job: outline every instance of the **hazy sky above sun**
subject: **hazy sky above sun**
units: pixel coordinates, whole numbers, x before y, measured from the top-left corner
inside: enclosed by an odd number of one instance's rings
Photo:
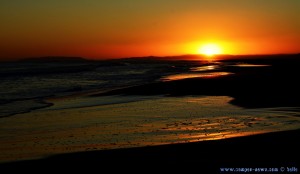
[[[0,19],[1,23],[0,32],[0,59],[12,59],[24,57],[53,56],[80,56],[90,58],[109,58],[154,55],[158,56],[192,54],[198,53],[201,46],[209,43],[218,45],[224,54],[261,54],[294,53],[300,52],[300,0],[166,0],[45,0],[0,0]]]

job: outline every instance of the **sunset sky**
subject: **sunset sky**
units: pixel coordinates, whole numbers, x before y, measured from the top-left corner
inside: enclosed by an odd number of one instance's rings
[[[160,56],[190,54],[197,54],[204,44],[215,44],[219,46],[222,54],[261,54],[300,53],[300,0],[63,0],[0,0],[0,19],[1,23],[0,32],[0,59],[15,59],[25,57],[54,56],[78,56],[95,59],[100,58],[110,58],[144,56]]]

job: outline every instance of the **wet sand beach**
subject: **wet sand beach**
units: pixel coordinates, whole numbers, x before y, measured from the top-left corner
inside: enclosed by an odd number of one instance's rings
[[[299,60],[294,59],[282,61],[265,59],[267,60],[249,60],[242,64],[236,62],[232,67],[232,62],[221,69],[208,70],[216,73],[226,71],[226,75],[207,74],[203,77],[189,78],[181,77],[174,80],[169,76],[165,76],[156,82],[97,92],[97,91],[76,94],[65,97],[48,97],[41,99],[45,103],[49,103],[49,107],[39,108],[26,113],[20,113],[12,116],[1,118],[1,140],[0,153],[1,167],[8,169],[17,166],[28,168],[38,165],[55,168],[59,167],[76,169],[88,166],[92,168],[98,166],[106,168],[108,164],[119,165],[126,165],[130,169],[135,163],[145,167],[169,164],[163,167],[175,165],[189,166],[189,169],[197,169],[219,174],[220,167],[288,167],[299,166],[297,155],[299,144],[299,130],[300,126],[299,107],[299,85],[297,81]],[[204,67],[193,68],[201,72]]]

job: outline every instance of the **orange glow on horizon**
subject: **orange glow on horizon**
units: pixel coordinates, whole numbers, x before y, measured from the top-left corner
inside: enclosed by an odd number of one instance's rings
[[[187,54],[198,54],[203,55],[209,59],[212,59],[215,55],[228,54],[236,54],[236,51],[233,46],[233,43],[223,41],[219,40],[205,40],[201,42],[194,42],[186,44],[183,48],[182,46],[182,51]]]
[[[240,1],[236,2],[218,1],[218,7],[214,1],[205,2],[192,0],[178,1],[166,0],[162,2],[158,1],[143,0],[129,3],[120,0],[114,1],[88,1],[74,3],[50,1],[40,3],[34,2],[21,4],[5,1],[0,7],[0,20],[7,24],[0,28],[0,60],[7,60],[27,57],[58,56],[79,56],[87,58],[98,59],[153,56],[172,56],[190,54],[202,54],[211,56],[215,54],[247,55],[260,54],[291,54],[300,53],[300,36],[299,32],[300,26],[300,18],[298,14],[300,1],[292,1],[288,3],[279,1],[272,3],[265,1]],[[209,48],[201,51],[202,46],[209,43],[216,44],[219,48]],[[59,8],[65,6],[69,8]]]
[[[221,54],[222,53],[221,49],[219,45],[212,43],[208,43],[210,44],[206,44],[200,47],[200,50],[199,48],[198,53],[203,54],[207,56],[212,56],[217,54]]]

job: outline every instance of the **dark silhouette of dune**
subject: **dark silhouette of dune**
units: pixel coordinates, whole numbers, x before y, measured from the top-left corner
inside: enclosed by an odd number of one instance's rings
[[[90,61],[86,59],[81,57],[71,57],[55,56],[48,56],[46,57],[41,57],[29,58],[25,58],[18,61],[20,62],[37,63],[46,62],[44,63],[59,62],[83,62]]]

